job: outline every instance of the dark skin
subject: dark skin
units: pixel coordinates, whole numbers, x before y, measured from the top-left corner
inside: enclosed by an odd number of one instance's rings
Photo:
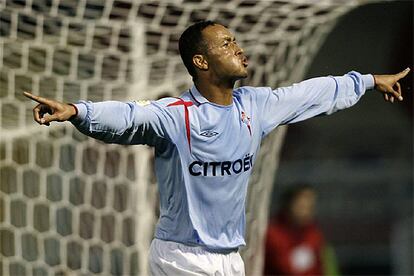
[[[193,63],[197,71],[197,75],[194,82],[196,87],[205,98],[211,102],[221,105],[231,105],[233,101],[233,89],[236,81],[247,77],[247,59],[242,48],[238,45],[233,34],[224,26],[218,24],[206,27],[202,33],[204,39],[207,46],[206,52],[202,54],[193,55]],[[24,95],[38,103],[33,110],[34,121],[42,125],[49,125],[52,121],[61,122],[66,121],[76,114],[76,110],[73,105],[68,104],[37,96],[24,91]],[[401,85],[398,81],[403,78],[409,73],[410,69],[408,68],[399,73],[390,75],[374,75],[376,90],[382,93],[385,100],[392,103],[397,100],[403,101]]]
[[[242,48],[238,45],[234,36],[229,30],[221,25],[214,25],[208,27],[203,30],[203,37],[207,45],[207,52],[201,56],[201,54],[193,56],[193,63],[197,71],[197,77],[194,82],[196,87],[203,95],[207,99],[212,102],[222,105],[231,105],[233,100],[232,96],[234,85],[237,80],[247,77],[247,59]]]

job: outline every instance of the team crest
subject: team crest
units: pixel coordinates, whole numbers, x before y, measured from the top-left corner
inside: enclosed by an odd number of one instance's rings
[[[241,113],[241,119],[244,124],[246,124],[247,127],[249,131],[251,137],[252,134],[251,129],[251,123],[250,125],[251,118],[248,116],[246,114],[243,110]]]

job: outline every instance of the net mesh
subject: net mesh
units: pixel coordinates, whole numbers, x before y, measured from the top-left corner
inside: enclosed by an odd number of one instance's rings
[[[104,144],[84,136],[67,123],[54,124],[50,127],[40,127],[33,122],[32,113],[33,103],[22,97],[22,91],[31,91],[35,94],[67,102],[87,99],[92,101],[153,99],[168,95],[176,96],[191,85],[191,81],[179,57],[177,44],[180,33],[191,23],[203,19],[217,20],[233,30],[248,56],[251,69],[249,78],[242,82],[250,85],[278,87],[300,80],[323,39],[338,17],[358,4],[350,1],[267,1],[231,0],[222,1],[200,0],[177,1],[61,0],[0,0],[0,125],[1,131],[0,154],[0,237],[1,270],[4,275],[51,274],[65,274],[72,271],[81,274],[147,274],[147,252],[157,217],[157,190],[152,165],[153,151],[145,146],[128,147]],[[267,221],[267,209],[285,128],[280,128],[264,140],[250,183],[247,210],[247,247],[242,250],[247,275],[260,274],[263,260],[263,237]]]

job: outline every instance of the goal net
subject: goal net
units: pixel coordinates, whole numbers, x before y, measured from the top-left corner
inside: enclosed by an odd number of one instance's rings
[[[229,27],[236,35],[248,56],[251,66],[250,76],[242,84],[277,87],[301,80],[309,64],[324,38],[340,15],[359,4],[344,0],[307,1],[195,0],[174,1],[80,0],[7,0],[0,2],[0,196],[0,272],[5,275],[88,274],[147,274],[147,253],[157,218],[157,188],[153,170],[153,151],[145,146],[122,146],[105,144],[83,136],[68,123],[53,124],[49,127],[36,125],[32,118],[33,103],[21,96],[24,91],[66,102],[75,102],[80,99],[95,101],[156,99],[166,95],[177,96],[192,84],[179,56],[177,42],[182,31],[191,23],[205,19],[215,20]],[[264,141],[250,182],[247,209],[247,247],[242,250],[247,275],[260,274],[263,260],[263,237],[266,226],[270,196],[285,128],[279,128]]]

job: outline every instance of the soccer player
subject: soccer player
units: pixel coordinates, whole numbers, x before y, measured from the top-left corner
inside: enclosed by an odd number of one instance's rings
[[[245,204],[248,180],[262,139],[279,125],[294,123],[322,114],[329,114],[354,105],[368,89],[377,88],[384,96],[387,101],[402,100],[401,86],[398,81],[409,73],[409,69],[394,75],[362,75],[356,72],[351,72],[341,77],[325,77],[310,79],[294,85],[274,90],[268,87],[246,87],[234,88],[236,81],[247,77],[248,62],[243,50],[238,44],[233,34],[225,26],[209,21],[203,21],[188,27],[179,39],[180,55],[194,82],[193,86],[178,98],[166,98],[150,102],[120,102],[112,101],[95,103],[84,101],[73,104],[67,104],[25,93],[25,95],[39,103],[33,110],[36,123],[47,125],[54,121],[70,121],[82,133],[108,143],[127,144],[146,144],[155,147],[155,164],[160,196],[160,216],[150,250],[150,271],[156,275],[244,275],[244,264],[238,252],[239,247],[244,246],[245,218]]]

